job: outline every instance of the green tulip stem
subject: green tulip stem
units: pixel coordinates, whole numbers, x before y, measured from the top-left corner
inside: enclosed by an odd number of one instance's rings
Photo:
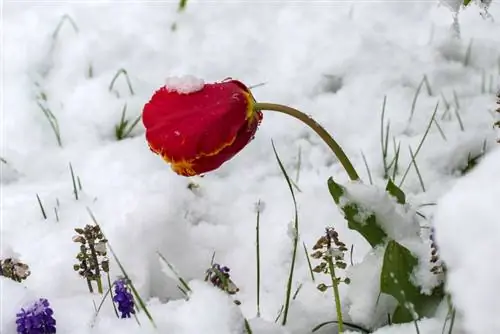
[[[286,114],[295,118],[301,121],[307,125],[319,135],[323,141],[327,144],[344,168],[351,180],[355,181],[360,179],[354,167],[341,147],[325,129],[313,119],[304,113],[296,109],[283,105],[271,103],[256,103],[253,109],[261,111],[263,110],[274,111]]]

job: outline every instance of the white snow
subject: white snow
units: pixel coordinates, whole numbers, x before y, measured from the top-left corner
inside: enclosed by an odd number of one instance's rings
[[[436,233],[437,241],[440,246],[440,253],[448,268],[448,287],[453,296],[453,301],[464,316],[465,327],[468,333],[475,333],[496,332],[500,330],[500,321],[496,315],[500,310],[500,301],[497,297],[500,292],[500,288],[497,283],[500,278],[500,270],[496,263],[496,253],[500,239],[500,226],[498,216],[498,200],[500,196],[500,175],[499,171],[500,157],[500,148],[496,148],[481,164],[478,168],[462,179],[440,200],[436,216]]]
[[[306,244],[309,252],[326,227],[333,225],[348,248],[354,244],[352,259],[346,252],[347,270],[338,274],[351,276],[351,285],[340,284],[343,312],[347,320],[368,326],[385,324],[386,312],[395,308],[394,300],[382,296],[375,307],[383,248],[373,251],[359,234],[350,230],[327,190],[328,176],[348,188],[351,199],[363,200],[366,211],[381,214],[386,231],[420,258],[412,279],[426,292],[438,282],[429,272],[430,251],[426,228],[435,224],[441,259],[450,267],[447,287],[458,310],[455,333],[491,333],[500,328],[499,272],[495,255],[500,240],[498,208],[500,193],[498,135],[492,127],[496,117],[494,94],[500,85],[500,4],[494,0],[488,10],[495,20],[480,16],[483,10],[474,4],[459,10],[460,37],[453,35],[454,13],[437,1],[331,1],[208,2],[189,0],[185,12],[177,12],[177,1],[43,1],[3,1],[0,141],[0,258],[14,256],[30,266],[31,274],[22,284],[0,277],[0,333],[15,334],[15,313],[38,298],[47,298],[54,309],[58,333],[77,334],[100,333],[243,333],[243,318],[248,319],[256,334],[304,334],[320,323],[337,318],[331,292],[321,293],[314,287],[330,278],[318,273],[312,283],[302,244]],[[297,120],[268,111],[254,139],[243,151],[217,171],[189,179],[175,175],[164,161],[148,149],[141,121],[123,141],[114,136],[125,105],[128,124],[138,117],[154,91],[165,85],[185,95],[229,76],[250,86],[266,83],[251,90],[257,101],[285,104],[310,114],[333,135],[353,162],[365,185],[350,184],[344,171],[320,138]],[[153,329],[142,311],[139,315],[141,327],[132,319],[117,319],[108,299],[96,319],[93,303],[100,304],[101,295],[89,293],[85,281],[73,271],[79,246],[72,241],[76,228],[92,222],[86,208],[90,208],[155,319],[159,329]],[[408,145],[415,152],[438,101],[437,120],[444,137],[434,123],[416,159],[426,189],[425,193],[413,167],[403,185],[409,205],[399,208],[386,194],[380,140],[380,111],[385,95],[387,99],[385,119],[390,122],[389,159],[393,158],[393,138],[401,147],[397,185],[411,160]],[[231,278],[241,290],[232,298],[202,281],[215,251],[215,262],[231,268]],[[284,301],[292,253],[290,236],[298,232],[299,242],[292,292],[304,284],[291,305],[286,327],[273,323]],[[290,193],[273,153],[272,140],[291,179],[299,186],[295,191],[299,215],[299,232],[289,227],[295,213]],[[167,276],[156,252],[165,256],[194,290],[187,301],[179,291],[176,275]],[[256,210],[260,210],[260,318],[256,318],[257,290],[255,236]],[[440,333],[447,312],[441,310],[435,318],[419,321],[421,333]],[[486,156],[469,175],[461,175],[469,156],[480,154],[486,141]],[[377,334],[415,334],[414,323],[378,329]],[[58,145],[53,129],[38,103],[56,116],[62,144]],[[408,122],[415,91],[425,74],[430,84],[430,93],[424,85],[416,101],[413,119]],[[68,164],[83,185],[76,200]],[[360,150],[365,154],[375,186],[370,186]],[[111,280],[122,274],[111,258]],[[40,198],[48,219],[43,218],[36,196]],[[426,216],[415,221],[415,210]]]
[[[165,87],[170,91],[174,92],[178,92],[180,94],[190,94],[199,91],[203,88],[205,84],[204,80],[191,75],[187,75],[180,77],[170,77],[166,79]]]

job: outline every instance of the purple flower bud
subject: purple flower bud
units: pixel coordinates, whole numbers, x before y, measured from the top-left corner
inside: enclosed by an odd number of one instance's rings
[[[18,334],[51,334],[56,333],[56,327],[55,329],[56,322],[53,316],[53,311],[50,307],[49,303],[47,299],[39,299],[27,309],[21,309],[21,312],[17,313],[17,319],[16,321]]]

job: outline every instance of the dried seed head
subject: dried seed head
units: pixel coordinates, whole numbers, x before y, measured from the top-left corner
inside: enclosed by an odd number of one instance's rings
[[[7,277],[15,281],[20,282],[26,279],[31,273],[29,269],[29,266],[14,258],[7,258],[0,261],[0,276]]]

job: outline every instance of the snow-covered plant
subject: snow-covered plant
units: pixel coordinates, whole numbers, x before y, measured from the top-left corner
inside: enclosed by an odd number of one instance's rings
[[[92,281],[96,282],[99,293],[103,294],[103,290],[101,278],[101,271],[109,274],[109,261],[107,257],[106,245],[107,241],[101,231],[99,226],[95,225],[87,225],[83,228],[75,228],[75,230],[78,234],[73,237],[73,241],[80,244],[80,249],[76,257],[79,262],[72,267],[78,274],[86,279],[88,287],[90,292],[93,293]]]
[[[56,321],[53,316],[54,313],[47,299],[41,298],[26,309],[22,308],[20,312],[16,314],[17,334],[51,334],[56,333]]]
[[[23,263],[20,260],[13,258],[0,259],[0,276],[7,277],[15,281],[20,282],[26,279],[31,273],[28,265]]]

